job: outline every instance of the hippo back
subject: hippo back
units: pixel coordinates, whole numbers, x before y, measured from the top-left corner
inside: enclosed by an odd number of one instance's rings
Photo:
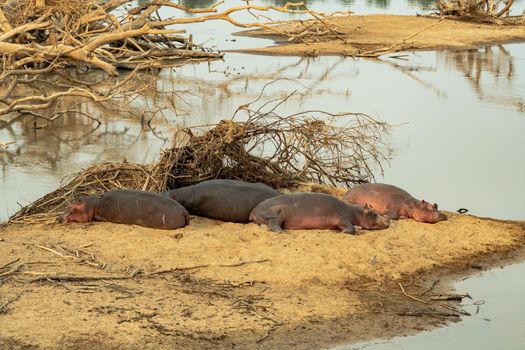
[[[180,203],[187,209],[190,214],[224,221],[233,222],[245,223],[249,222],[249,216],[252,209],[264,200],[277,196],[281,193],[263,183],[251,183],[238,180],[222,179],[206,180],[198,184],[181,188],[166,192],[163,194],[170,196],[174,195],[174,199]]]

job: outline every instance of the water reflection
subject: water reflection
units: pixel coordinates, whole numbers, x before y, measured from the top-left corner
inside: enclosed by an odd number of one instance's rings
[[[414,14],[419,11],[428,11],[436,9],[435,0],[406,0],[402,1],[382,0],[302,0],[309,8],[320,11],[327,11],[352,10],[359,14],[372,13],[377,13]],[[214,0],[181,0],[180,3],[186,6],[196,8],[207,8],[218,2]],[[254,0],[249,3],[259,5],[273,5],[282,6],[291,1],[283,0]],[[511,15],[520,15],[523,10],[523,0],[515,0],[512,8]],[[233,4],[227,1],[228,6]]]
[[[30,118],[0,129],[0,141],[17,141],[6,151],[0,151],[2,182],[1,187],[4,205],[12,212],[19,197],[34,199],[54,188],[62,176],[98,161],[123,160],[146,162],[155,159],[161,147],[168,147],[173,126],[210,124],[231,116],[237,107],[255,99],[268,81],[279,80],[266,90],[266,99],[282,98],[297,89],[295,97],[279,107],[281,113],[294,113],[300,110],[319,109],[334,112],[352,111],[364,112],[396,125],[391,141],[395,154],[383,180],[405,187],[419,197],[424,197],[436,202],[449,211],[465,206],[474,214],[504,218],[524,219],[520,208],[525,207],[525,190],[520,182],[525,176],[525,162],[521,161],[525,148],[522,131],[525,127],[525,119],[519,105],[525,97],[525,45],[518,44],[464,51],[421,52],[407,56],[408,60],[390,59],[383,61],[357,60],[339,57],[302,58],[296,57],[272,57],[229,54],[226,61],[188,65],[176,70],[164,70],[156,78],[158,87],[164,92],[177,92],[171,95],[176,101],[153,96],[134,103],[137,119],[127,120],[118,112],[101,111],[92,107],[82,112],[100,117],[104,114],[105,123],[96,129],[93,120],[70,115],[56,122],[52,128],[35,130]],[[153,130],[138,121],[142,111],[150,110],[154,105],[163,111],[153,120]],[[35,189],[37,181],[45,177],[51,179],[49,184]],[[7,208],[0,208],[0,214],[5,218]],[[34,188],[27,195],[28,181]]]
[[[522,80],[523,72],[522,59],[523,45],[506,45],[487,46],[475,49],[456,51],[438,51],[434,53],[416,53],[410,60],[386,59],[382,61],[396,68],[416,81],[422,86],[434,92],[439,97],[448,97],[447,91],[438,87],[435,77],[444,71],[451,71],[461,74],[468,83],[471,91],[477,95],[479,102],[488,103],[514,109],[519,113],[524,113],[524,92],[525,85]],[[428,59],[434,55],[435,60]],[[509,51],[510,46],[515,53]],[[515,60],[519,62],[516,67]],[[421,56],[425,59],[417,59]]]
[[[515,68],[513,55],[502,45],[488,46],[482,48],[456,52],[437,52],[437,58],[440,63],[446,66],[452,67],[458,71],[463,73],[480,99],[484,101],[490,101],[494,103],[514,108],[519,112],[524,112],[524,102],[523,95],[519,95],[516,84]]]
[[[480,79],[478,88],[474,87],[462,68],[454,63],[466,52],[421,52],[408,56],[408,61],[393,59],[382,61],[356,60],[333,57],[307,58],[252,56],[229,54],[227,62],[213,62],[211,74],[207,66],[186,67],[178,72],[176,81],[183,86],[198,87],[205,93],[207,98],[194,98],[189,103],[199,107],[189,115],[187,123],[211,123],[225,116],[231,115],[237,106],[257,97],[262,86],[276,77],[282,79],[268,90],[268,98],[278,98],[293,90],[300,91],[296,99],[280,107],[283,114],[303,109],[323,109],[333,111],[351,110],[368,113],[396,125],[391,142],[396,154],[385,174],[384,181],[396,183],[411,190],[415,195],[436,201],[449,211],[466,206],[473,214],[506,218],[524,219],[521,208],[525,207],[525,191],[519,182],[525,177],[525,165],[520,155],[525,152],[525,142],[522,137],[522,131],[525,127],[525,119],[519,109],[506,103],[507,95],[522,101],[525,96],[525,73],[523,45],[503,45],[508,55],[500,59],[507,68],[512,61],[512,73],[500,67],[498,79]],[[478,65],[482,75],[493,76],[496,64]],[[493,94],[493,98],[480,97],[478,91],[502,91],[501,95]],[[492,54],[500,49],[494,47],[493,51],[479,50],[480,54]],[[494,205],[494,200],[505,205]],[[506,183],[503,188],[497,183]],[[506,90],[500,90],[503,83]]]
[[[0,126],[0,142],[15,141],[6,150],[0,149],[0,222],[19,207],[17,203],[24,205],[48,193],[58,186],[61,178],[97,162],[114,161],[150,162],[157,158],[161,148],[169,146],[169,140],[176,120],[166,117],[155,119],[150,124],[142,123],[131,116],[117,111],[112,111],[84,103],[80,104],[70,101],[69,111],[46,128],[34,128],[39,122],[32,118],[19,118],[14,122]],[[102,120],[101,125],[93,119],[83,117],[86,115]]]
[[[373,343],[339,346],[332,350],[388,350],[392,349],[407,350],[416,350],[420,349],[433,350],[449,349],[480,350],[504,349],[511,350],[521,350],[525,348],[525,337],[523,330],[522,296],[525,289],[525,280],[519,277],[525,273],[525,264],[518,264],[501,269],[495,269],[461,282],[456,287],[458,293],[463,295],[467,293],[477,300],[485,301],[482,305],[473,305],[472,301],[465,303],[465,309],[470,312],[472,316],[464,317],[461,323],[451,325],[447,327],[409,337],[399,337],[379,343]]]
[[[0,125],[0,142],[17,141],[6,150],[0,150],[1,183],[0,220],[15,209],[19,199],[33,200],[55,188],[62,176],[99,161],[122,160],[145,162],[154,160],[161,148],[166,147],[173,128],[177,125],[209,124],[232,115],[237,107],[256,98],[264,85],[273,80],[280,79],[267,92],[267,99],[281,98],[295,90],[299,91],[288,104],[280,106],[284,114],[309,109],[319,109],[335,112],[354,111],[367,113],[397,125],[391,141],[395,151],[395,156],[385,174],[384,181],[393,182],[407,188],[417,196],[429,198],[450,210],[465,206],[475,214],[505,218],[524,218],[519,208],[525,207],[525,189],[520,182],[525,176],[525,163],[521,161],[525,146],[521,132],[524,127],[523,108],[525,93],[525,44],[515,44],[460,51],[421,52],[409,55],[406,60],[388,59],[381,61],[357,60],[334,57],[307,58],[254,56],[228,53],[224,61],[188,65],[174,70],[164,70],[151,81],[165,93],[147,95],[141,99],[129,102],[134,113],[125,117],[117,106],[110,112],[84,106],[82,112],[106,120],[99,128],[93,121],[71,112],[55,123],[52,128],[35,130],[33,119],[24,119],[9,125]],[[396,13],[413,13],[421,6],[427,6],[430,1],[409,1],[401,2],[353,0],[349,1],[312,0],[307,3],[313,10],[332,11],[362,8],[369,13],[382,6],[393,6]],[[187,29],[202,39],[215,38],[209,44],[224,48],[238,28],[221,21],[191,26]],[[237,38],[234,44],[244,47],[263,46],[271,43],[267,39]],[[216,1],[182,1],[187,6],[208,7]],[[285,2],[262,0],[250,3],[281,5]],[[152,118],[152,128],[142,122]],[[292,18],[287,14],[281,14],[283,18]]]

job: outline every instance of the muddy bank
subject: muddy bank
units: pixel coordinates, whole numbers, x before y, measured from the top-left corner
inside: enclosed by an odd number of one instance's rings
[[[152,348],[291,348],[304,349],[411,333],[460,319],[461,314],[454,302],[430,301],[431,295],[447,292],[447,286],[441,283],[421,297],[419,293],[429,288],[439,274],[480,267],[501,262],[499,258],[522,246],[525,240],[525,230],[522,224],[449,213],[449,221],[430,225],[403,219],[384,231],[367,231],[355,236],[329,231],[296,231],[276,235],[254,224],[244,225],[194,218],[190,226],[173,232],[105,223],[90,224],[14,226],[0,230],[0,343],[8,348],[77,349],[107,348],[111,349]],[[426,304],[405,296],[398,285],[403,284],[407,293],[424,300]]]
[[[305,37],[306,42],[289,43],[285,36],[266,29],[253,30],[236,33],[237,35],[257,37],[268,37],[276,40],[278,45],[270,47],[235,51],[240,52],[259,54],[286,55],[338,55],[375,56],[387,53],[410,50],[463,49],[477,47],[490,44],[517,42],[525,40],[525,22],[522,18],[514,20],[512,25],[499,25],[475,23],[457,20],[418,16],[384,15],[368,15],[364,16],[356,16],[338,17],[327,20],[323,23],[305,22],[297,22],[277,27],[282,31],[288,32],[292,35],[304,28],[302,23],[311,24],[310,34]],[[316,32],[329,32],[322,35],[312,34]]]

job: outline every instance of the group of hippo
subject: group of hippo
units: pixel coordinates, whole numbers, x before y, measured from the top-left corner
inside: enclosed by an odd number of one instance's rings
[[[347,191],[342,200],[328,194],[318,193],[297,193],[283,194],[262,183],[252,183],[236,180],[216,179],[158,194],[150,192],[131,190],[112,190],[99,195],[85,196],[74,201],[66,212],[58,218],[60,223],[100,221],[127,224],[131,224],[160,229],[176,229],[188,225],[190,221],[190,214],[228,222],[247,223],[251,221],[268,226],[269,230],[279,233],[284,229],[338,229],[346,233],[355,233],[355,225],[365,229],[384,229],[390,227],[390,220],[408,217],[420,222],[435,223],[446,219],[445,215],[437,209],[437,205],[415,199],[407,192],[395,186],[386,184],[360,184]]]

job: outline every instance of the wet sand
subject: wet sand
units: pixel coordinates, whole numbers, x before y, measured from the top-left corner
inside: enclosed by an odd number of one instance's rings
[[[311,32],[328,32],[322,35],[313,34],[306,38],[310,42],[306,43],[299,40],[290,43],[285,36],[267,29],[260,29],[240,32],[235,34],[244,36],[273,38],[277,41],[277,45],[269,47],[234,51],[257,54],[315,56],[319,55],[343,55],[366,56],[411,50],[464,49],[499,43],[519,42],[525,40],[525,19],[515,19],[512,25],[500,25],[476,23],[451,19],[440,19],[435,17],[419,16],[384,15],[370,15],[360,16],[352,15],[343,17],[336,17],[325,20],[325,23],[316,23],[310,28]],[[297,22],[276,27],[283,32],[296,33],[302,26]],[[304,21],[305,25],[311,25],[312,21]]]
[[[500,221],[447,212],[450,220],[433,225],[407,220],[395,221],[389,229],[378,231],[359,231],[357,236],[327,230],[291,231],[278,236],[255,224],[235,224],[194,217],[190,226],[174,231],[167,231],[105,223],[88,224],[11,226],[0,230],[0,266],[14,262],[0,271],[0,344],[10,349],[32,348],[53,349],[130,349],[138,347],[149,349],[192,348],[207,349],[217,348],[268,349],[283,348],[306,349],[414,333],[461,319],[456,302],[430,300],[431,295],[450,292],[449,284],[442,282],[426,293],[436,279],[500,264],[525,243],[525,223]],[[409,296],[404,295],[399,282]]]

